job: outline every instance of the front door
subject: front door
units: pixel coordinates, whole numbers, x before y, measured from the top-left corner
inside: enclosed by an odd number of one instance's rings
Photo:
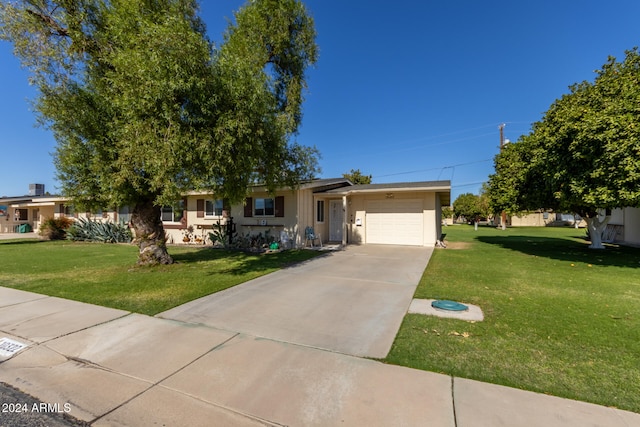
[[[344,219],[344,213],[342,204],[342,200],[331,200],[330,203],[329,228],[330,226],[329,237],[329,241],[337,241],[342,242],[343,237]]]

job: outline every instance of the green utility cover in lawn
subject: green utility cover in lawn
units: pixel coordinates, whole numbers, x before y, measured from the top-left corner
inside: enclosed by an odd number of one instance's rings
[[[450,311],[468,311],[468,306],[457,302],[446,300],[437,300],[432,302],[432,307],[439,309]]]

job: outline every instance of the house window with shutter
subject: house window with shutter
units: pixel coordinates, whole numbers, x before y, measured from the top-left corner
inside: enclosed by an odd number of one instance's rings
[[[274,198],[254,198],[250,197],[246,198],[244,208],[244,217],[284,217],[284,211],[285,205],[284,200],[284,196],[277,196]]]
[[[163,206],[161,213],[161,218],[163,222],[180,222],[184,215],[184,200],[182,200],[175,206]]]
[[[223,210],[224,209],[223,204],[223,199],[219,199],[215,200],[205,200],[204,215],[206,217],[218,217],[222,216]]]
[[[274,216],[277,217],[284,217],[284,196],[276,196],[274,200],[275,205],[275,209]]]
[[[261,216],[274,216],[275,212],[275,204],[273,198],[256,198],[254,202],[254,216],[258,217]]]

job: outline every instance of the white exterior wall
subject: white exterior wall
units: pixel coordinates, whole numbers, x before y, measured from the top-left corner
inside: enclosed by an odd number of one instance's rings
[[[265,191],[255,191],[251,193],[252,203],[258,198],[274,198],[278,196],[284,196],[284,216],[278,218],[274,215],[266,216],[258,216],[244,217],[244,203],[231,205],[231,215],[236,226],[236,232],[240,235],[254,235],[260,233],[264,234],[267,230],[271,236],[279,240],[281,231],[285,231],[298,245],[299,240],[298,219],[299,199],[298,194],[305,191],[301,190],[296,192],[289,190],[285,190],[270,194]]]
[[[625,223],[625,213],[626,209],[621,209],[617,208],[611,210],[610,220],[609,220],[608,224],[613,225],[624,225]]]
[[[624,243],[632,245],[640,245],[640,208],[624,208]]]
[[[422,224],[421,230],[416,230],[417,234],[421,232],[421,245],[426,246],[434,246],[441,233],[440,221],[441,219],[439,214],[440,204],[439,199],[435,192],[427,192],[407,191],[397,192],[397,191],[392,194],[383,192],[352,194],[347,199],[347,224],[348,242],[356,244],[365,244],[371,242],[367,242],[367,204],[370,202],[380,202],[383,206],[385,200],[393,200],[401,203],[395,203],[401,205],[403,200],[410,201],[421,200]],[[389,218],[393,218],[397,212],[390,212]],[[401,218],[399,215],[394,218]]]
[[[522,213],[511,216],[511,223],[510,225],[515,227],[520,226],[545,226],[555,221],[556,215],[555,213],[547,213],[547,219],[544,218],[544,213],[540,212],[534,212],[530,213]]]
[[[425,203],[423,207],[424,216],[423,233],[424,231],[423,246],[434,246],[440,235],[439,230],[441,225],[439,212],[440,210],[439,200],[436,196],[436,193],[425,193]]]
[[[319,230],[315,229],[315,210],[313,194],[312,190],[306,189],[308,190],[299,190],[297,200],[297,225],[295,228],[295,232],[293,235],[296,246],[301,247],[305,245],[305,228],[309,226],[314,227],[314,231],[320,232],[322,239],[326,241],[327,236]]]

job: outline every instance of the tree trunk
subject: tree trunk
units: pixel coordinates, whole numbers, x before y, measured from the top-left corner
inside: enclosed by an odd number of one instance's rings
[[[589,235],[591,240],[591,244],[588,248],[595,249],[604,249],[602,241],[602,236],[610,219],[608,215],[601,222],[597,214],[591,217],[587,216],[585,218],[589,232]]]
[[[161,218],[161,207],[154,205],[153,200],[141,200],[134,206],[131,219],[135,234],[135,238],[134,242],[138,245],[139,249],[138,265],[172,264],[174,261],[167,251],[166,244],[166,238]]]

